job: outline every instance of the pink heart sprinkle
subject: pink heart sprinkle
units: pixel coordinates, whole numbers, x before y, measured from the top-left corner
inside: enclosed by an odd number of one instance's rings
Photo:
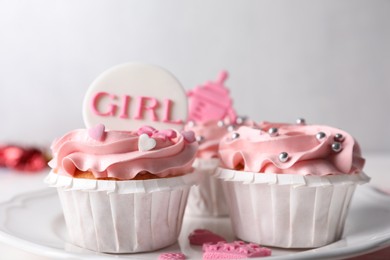
[[[177,135],[175,131],[171,129],[166,129],[158,132],[164,135],[169,139],[177,138],[176,137]]]
[[[156,133],[152,136],[155,137],[160,138],[165,141],[167,140],[167,136],[164,134],[160,132]]]
[[[163,253],[159,255],[158,260],[185,260],[186,258],[186,256],[182,253],[171,253],[167,252],[169,253]]]
[[[150,126],[146,126],[146,125],[138,129],[137,134],[139,135],[146,134],[150,137],[152,136],[155,131],[156,133],[156,129]]]
[[[226,242],[226,240],[222,237],[208,230],[204,229],[196,229],[198,230],[194,230],[188,237],[190,244],[195,245],[202,245],[206,243],[216,243],[221,241]]]
[[[181,133],[185,141],[189,143],[192,143],[196,141],[195,134],[193,131],[182,131]]]
[[[98,141],[102,141],[103,137],[104,137],[105,129],[105,125],[101,124],[99,124],[89,129],[88,132],[89,136],[94,139]]]

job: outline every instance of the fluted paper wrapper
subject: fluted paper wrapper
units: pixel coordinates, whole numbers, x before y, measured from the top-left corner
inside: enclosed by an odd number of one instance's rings
[[[356,186],[370,180],[364,173],[327,176],[304,176],[289,174],[265,174],[230,170],[218,168],[215,174],[222,182],[230,210],[230,215],[234,233],[240,239],[264,245],[287,248],[315,248],[331,243],[341,238],[350,202]]]
[[[192,187],[189,195],[187,207],[186,214],[194,216],[228,216],[228,208],[226,202],[225,196],[223,192],[223,188],[221,183],[214,175],[215,171],[219,164],[219,159],[214,158],[208,159],[203,159],[199,158],[195,160],[194,165],[195,171],[199,174],[200,178],[199,184]]]
[[[177,240],[181,229],[182,220],[190,187],[197,181],[194,173],[182,176],[162,179],[127,181],[113,181],[78,179],[50,173],[46,180],[49,185],[57,188],[60,200],[63,208],[64,216],[68,231],[70,242],[75,245],[95,251],[111,253],[126,253],[152,251],[174,244]]]

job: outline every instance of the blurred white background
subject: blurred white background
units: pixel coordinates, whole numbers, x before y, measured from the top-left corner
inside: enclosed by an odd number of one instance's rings
[[[156,64],[166,68],[179,78],[186,90],[215,77],[221,69],[227,69],[231,73],[228,82],[238,112],[256,120],[287,121],[294,122],[297,117],[304,117],[308,123],[328,124],[342,128],[356,137],[360,142],[364,152],[390,152],[390,103],[390,1],[383,0],[307,1],[250,1],[246,0],[182,1],[167,0],[163,1],[96,0],[72,1],[34,0],[0,0],[0,142],[12,142],[48,145],[53,139],[72,129],[84,127],[81,111],[83,96],[90,83],[104,70],[120,63],[131,61],[141,61]]]

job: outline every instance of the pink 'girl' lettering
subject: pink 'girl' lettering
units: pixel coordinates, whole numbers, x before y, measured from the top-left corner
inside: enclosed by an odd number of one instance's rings
[[[94,114],[98,116],[107,117],[116,117],[119,109],[119,113],[118,117],[122,119],[130,119],[130,105],[133,99],[130,95],[123,95],[120,97],[117,95],[106,92],[98,92],[92,96],[91,104],[91,109]],[[134,114],[132,119],[137,120],[143,120],[147,114],[152,121],[159,121],[167,123],[176,124],[181,124],[184,122],[180,119],[176,120],[171,119],[172,108],[174,104],[172,100],[168,99],[165,99],[161,102],[155,98],[151,97],[140,96],[135,99],[136,104]],[[108,101],[108,105],[104,107],[98,105],[103,101]],[[159,116],[159,112],[162,112],[161,120]]]

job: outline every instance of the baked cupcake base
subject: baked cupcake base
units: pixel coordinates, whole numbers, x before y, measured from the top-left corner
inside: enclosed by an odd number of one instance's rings
[[[57,188],[60,200],[63,208],[64,216],[69,235],[70,242],[75,245],[95,251],[110,253],[127,253],[153,251],[174,244],[179,236],[184,212],[190,187],[196,182],[197,174],[188,174],[181,176],[161,179],[126,181],[120,181],[81,179],[63,176],[51,172],[45,180],[50,186]]]
[[[368,182],[369,178],[363,173],[326,176],[305,176],[290,174],[265,174],[239,171],[217,168],[216,175],[223,185],[230,212],[233,230],[236,236],[240,239],[268,246],[288,248],[312,248],[324,246],[341,238],[347,214],[351,199],[357,185]]]
[[[192,187],[189,195],[187,207],[186,214],[193,216],[212,216],[216,217],[221,216],[228,216],[228,209],[221,182],[214,176],[215,171],[219,164],[219,159],[215,158],[209,159],[203,159],[199,158],[195,160],[193,165],[200,178],[199,184]]]

